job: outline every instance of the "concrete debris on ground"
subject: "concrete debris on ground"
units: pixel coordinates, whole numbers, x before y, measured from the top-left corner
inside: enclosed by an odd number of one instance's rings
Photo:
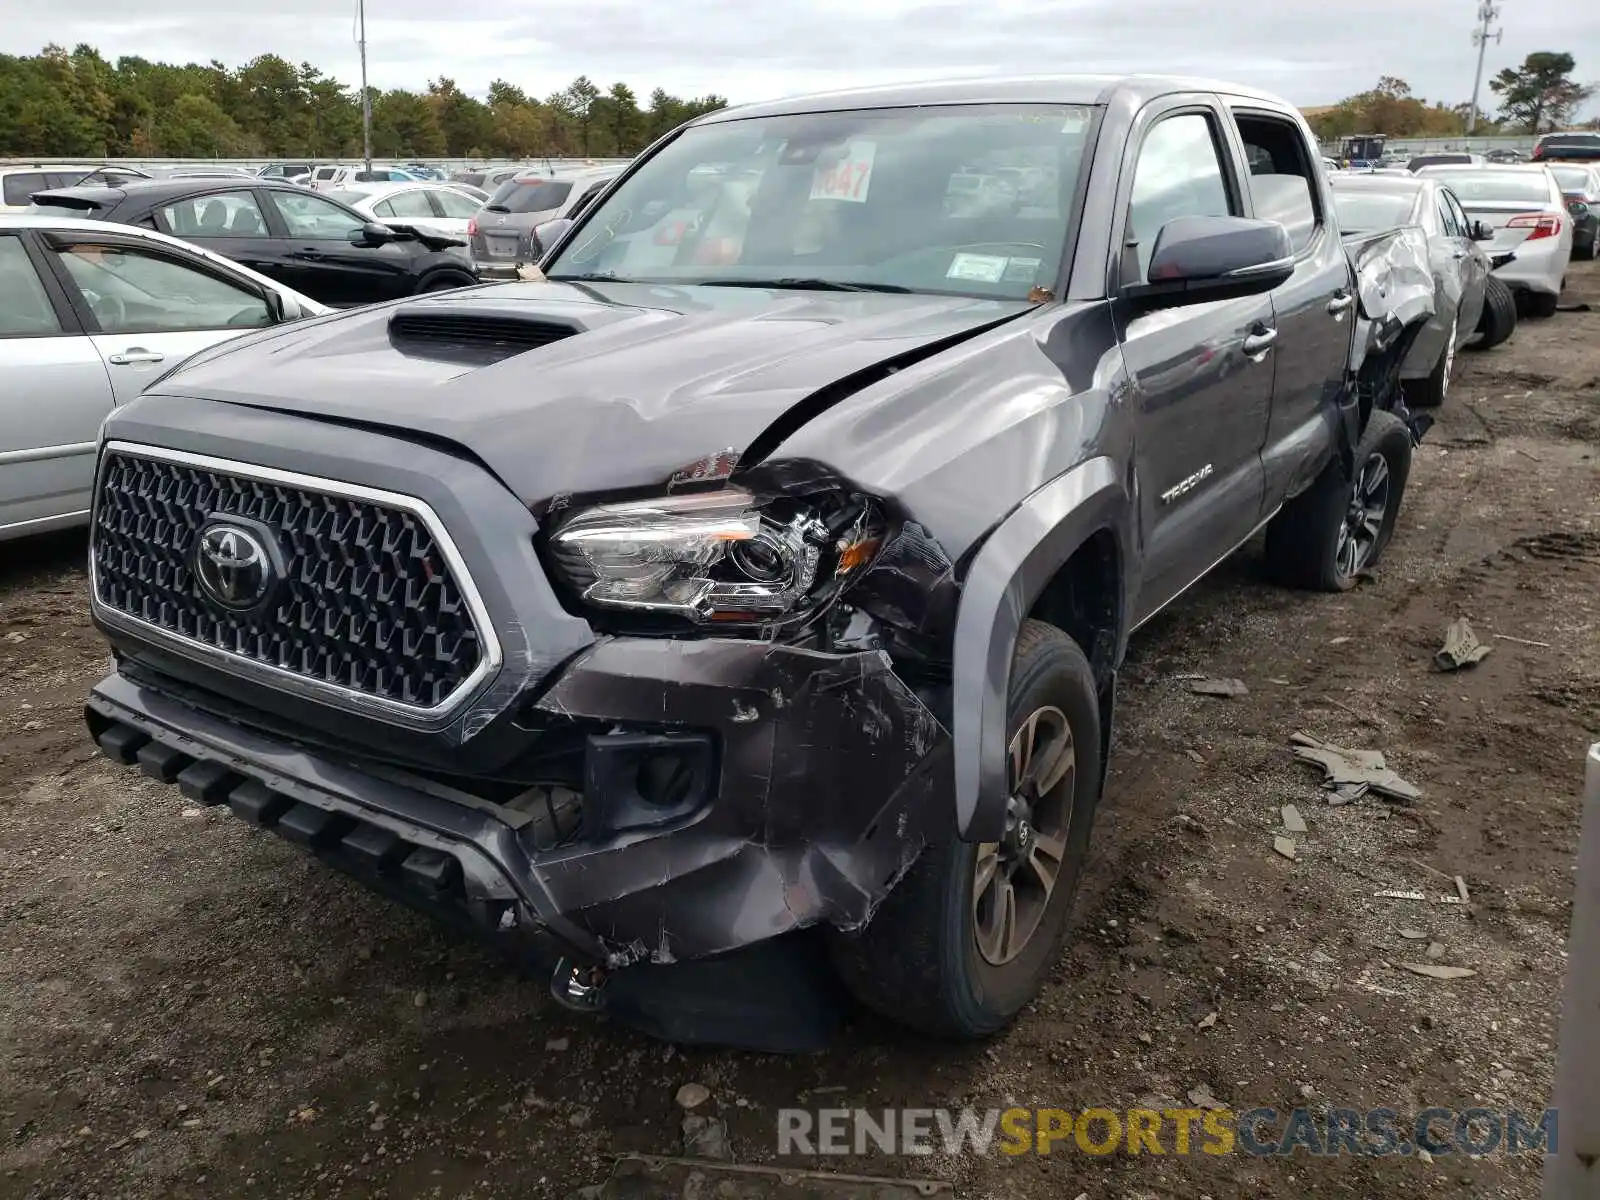
[[[1418,975],[1440,980],[1452,980],[1473,977],[1478,973],[1470,968],[1440,965],[1436,963],[1421,963],[1403,962],[1398,964],[1405,970]]]
[[[1296,844],[1293,839],[1280,836],[1276,836],[1273,842],[1273,850],[1283,857],[1292,861],[1296,860]]]
[[[1436,670],[1448,672],[1477,664],[1492,651],[1493,647],[1480,642],[1466,619],[1460,617],[1448,627],[1443,646],[1434,656],[1433,662]]]
[[[1248,688],[1241,680],[1230,678],[1201,678],[1190,681],[1189,689],[1192,693],[1203,695],[1227,698],[1234,698],[1248,695]]]
[[[1302,732],[1296,732],[1291,737],[1293,752],[1298,760],[1323,767],[1325,776],[1324,785],[1340,798],[1329,802],[1343,803],[1356,798],[1368,789],[1407,803],[1421,798],[1422,792],[1388,767],[1381,751],[1350,749],[1322,742]]]
[[[1281,815],[1283,826],[1291,834],[1303,834],[1307,832],[1307,827],[1303,818],[1294,804],[1281,806]]]
[[[1398,931],[1398,936],[1404,939],[1411,940],[1426,940],[1430,937],[1425,931],[1409,928],[1404,928]]]
[[[709,1099],[711,1094],[708,1088],[697,1082],[690,1082],[681,1086],[676,1093],[676,1103],[681,1107],[687,1109],[693,1109],[698,1107]]]
[[[1425,951],[1426,957],[1431,960],[1438,960],[1443,958],[1446,952],[1446,947],[1441,943],[1436,941],[1430,942]]]
[[[1224,1103],[1216,1098],[1207,1084],[1199,1083],[1187,1091],[1186,1095],[1190,1102],[1196,1107],[1204,1109],[1221,1109],[1227,1107]]]

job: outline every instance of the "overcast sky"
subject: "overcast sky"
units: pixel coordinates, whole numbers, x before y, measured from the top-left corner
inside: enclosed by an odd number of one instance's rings
[[[442,74],[480,96],[493,78],[504,78],[542,97],[582,73],[604,86],[626,81],[645,98],[656,85],[685,96],[717,92],[737,102],[840,86],[965,74],[1148,70],[1206,74],[1269,88],[1302,105],[1324,104],[1371,86],[1381,73],[1398,74],[1428,101],[1466,102],[1471,92],[1476,52],[1470,41],[1477,0],[1277,0],[1264,4],[1208,0],[585,0],[533,3],[499,0],[368,0],[369,75],[375,86],[419,89]],[[128,54],[177,62],[217,59],[234,66],[266,51],[316,65],[351,85],[360,78],[352,31],[356,0],[288,0],[236,5],[210,0],[70,0],[61,7],[1,0],[0,51],[34,54],[47,42],[95,44],[109,59]],[[1509,0],[1500,19],[1505,39],[1489,46],[1485,77],[1539,49],[1574,53],[1580,80],[1600,80],[1600,4],[1593,0]]]

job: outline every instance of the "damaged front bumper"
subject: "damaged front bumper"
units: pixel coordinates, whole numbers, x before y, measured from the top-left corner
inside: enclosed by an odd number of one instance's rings
[[[551,951],[608,968],[712,957],[813,925],[860,928],[928,840],[942,835],[929,824],[950,810],[949,735],[880,651],[832,654],[745,640],[610,639],[589,646],[521,709],[527,738],[538,739],[548,722],[584,729],[582,798],[577,823],[556,839],[537,807],[511,807],[465,791],[463,783],[333,751],[264,727],[252,711],[128,664],[95,687],[86,706],[89,728],[104,751],[206,804],[227,804],[235,813],[300,845],[386,894],[514,949]]]

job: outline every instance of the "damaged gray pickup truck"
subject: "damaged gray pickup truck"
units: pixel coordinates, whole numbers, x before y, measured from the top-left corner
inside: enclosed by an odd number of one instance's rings
[[[1288,584],[1339,592],[1377,561],[1396,523],[1413,447],[1396,381],[1408,345],[1432,311],[1434,285],[1408,231],[1342,240],[1310,131],[1283,101],[1229,85],[1177,79],[1068,77],[923,85],[786,100],[711,114],[661,139],[574,224],[544,229],[546,282],[487,286],[362,309],[254,334],[194,356],[111,416],[103,430],[92,525],[92,610],[116,663],[88,700],[88,726],[106,754],[293,841],[379,889],[539,964],[563,1004],[610,1013],[667,1037],[751,1045],[804,1045],[824,1024],[839,979],[864,1004],[927,1033],[975,1038],[1000,1029],[1035,995],[1058,955],[1106,771],[1117,671],[1131,633],[1263,527],[1267,571]]]

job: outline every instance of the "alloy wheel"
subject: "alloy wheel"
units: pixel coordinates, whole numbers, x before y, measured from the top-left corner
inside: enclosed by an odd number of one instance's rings
[[[1062,709],[1045,705],[1031,712],[1009,744],[1009,797],[1006,835],[1003,841],[980,844],[977,851],[973,892],[973,928],[977,949],[984,960],[995,967],[1006,964],[1023,952],[1042,922],[1062,868],[1073,813],[1077,774],[1075,746],[1071,728]]]
[[[1344,520],[1341,524],[1335,550],[1335,561],[1340,574],[1347,578],[1354,575],[1372,559],[1380,538],[1389,502],[1391,476],[1387,460],[1375,450],[1358,469]]]

